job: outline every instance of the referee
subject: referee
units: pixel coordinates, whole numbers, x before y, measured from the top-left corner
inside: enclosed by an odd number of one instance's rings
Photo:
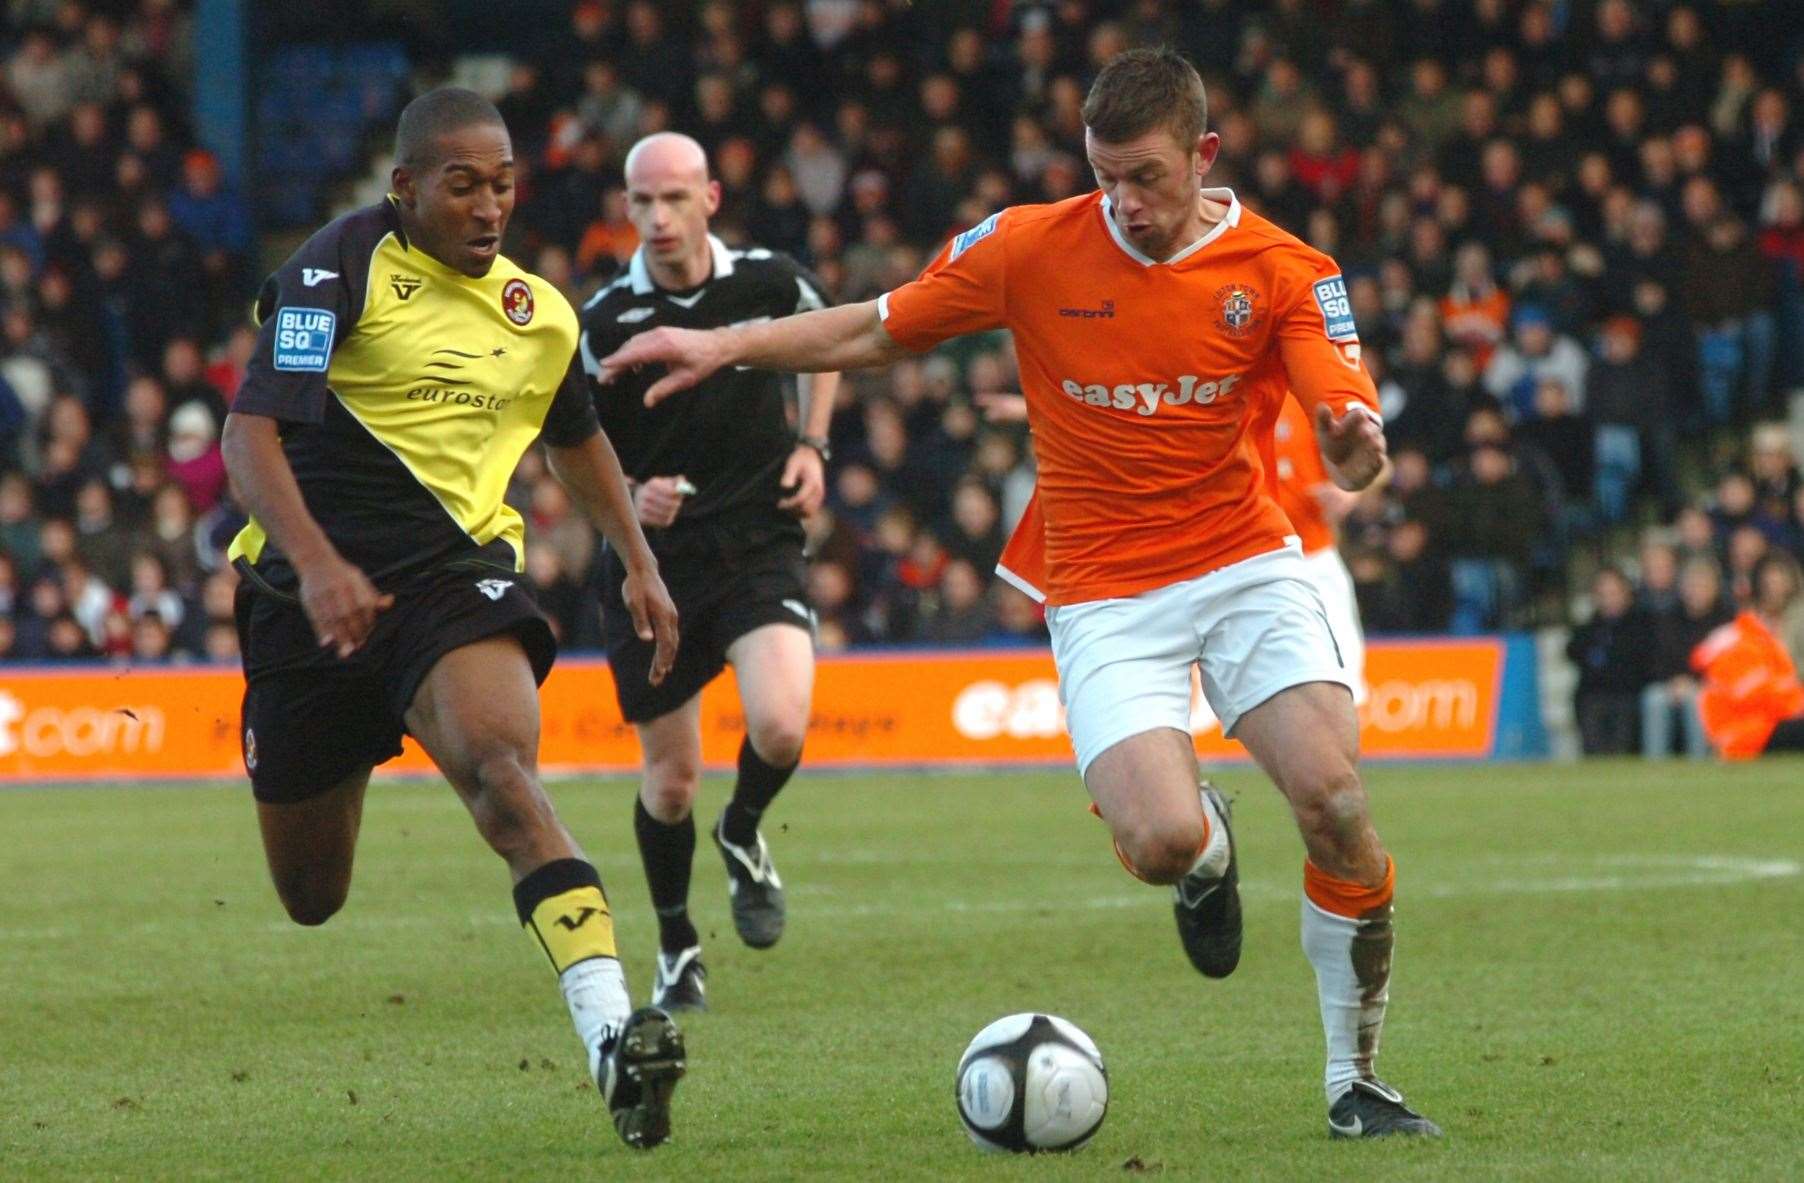
[[[654,375],[627,375],[595,392],[599,417],[633,485],[635,509],[683,618],[684,638],[669,676],[654,686],[646,678],[654,647],[634,631],[613,594],[627,573],[611,546],[604,559],[604,630],[622,716],[637,727],[645,776],[635,807],[635,829],[661,933],[653,1004],[670,1010],[706,1008],[699,936],[686,910],[696,836],[692,812],[701,769],[700,691],[730,663],[735,670],[746,719],[735,790],[711,833],[726,865],[735,929],[751,948],[768,948],[780,938],[785,918],[784,892],[758,821],[798,765],[809,715],[813,680],[813,616],[806,597],[802,520],[820,507],[828,431],[839,375],[803,376],[799,433],[789,425],[782,375],[750,369],[727,371],[649,410],[641,400]],[[636,143],[625,163],[629,213],[642,241],[624,274],[589,300],[581,313],[583,358],[589,369],[640,331],[661,326],[708,328],[766,320],[824,307],[820,283],[790,258],[764,249],[732,250],[708,232],[722,194],[700,145],[688,136],[659,132]]]

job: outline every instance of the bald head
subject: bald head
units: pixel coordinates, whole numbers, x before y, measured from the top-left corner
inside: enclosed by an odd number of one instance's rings
[[[710,177],[706,152],[696,140],[685,134],[674,132],[659,132],[640,139],[627,154],[623,170],[629,187],[637,183],[655,184],[670,180],[692,180],[705,185]]]
[[[710,179],[706,154],[699,143],[685,134],[660,132],[640,140],[630,151],[624,164],[629,216],[641,239],[645,259],[657,283],[671,289],[685,289],[705,281],[711,272],[712,256],[708,240],[708,222],[720,205],[721,185]]]

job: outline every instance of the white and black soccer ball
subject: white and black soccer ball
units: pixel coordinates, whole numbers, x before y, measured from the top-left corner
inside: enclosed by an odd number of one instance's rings
[[[997,1152],[1070,1151],[1082,1145],[1099,1130],[1107,1110],[1108,1078],[1099,1050],[1089,1035],[1067,1020],[1046,1014],[1024,1013],[1003,1017],[983,1028],[970,1043],[958,1064],[955,1094],[961,1118],[972,1140],[983,1150]]]

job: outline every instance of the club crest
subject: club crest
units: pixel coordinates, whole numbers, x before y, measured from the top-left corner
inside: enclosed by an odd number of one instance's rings
[[[1219,325],[1228,335],[1238,338],[1246,337],[1262,324],[1265,318],[1264,310],[1260,306],[1260,297],[1257,291],[1244,284],[1234,283],[1218,289],[1215,294],[1220,306]]]
[[[517,326],[525,327],[532,320],[534,313],[534,298],[530,286],[523,280],[517,278],[509,281],[502,290],[501,300],[504,312],[508,319]]]

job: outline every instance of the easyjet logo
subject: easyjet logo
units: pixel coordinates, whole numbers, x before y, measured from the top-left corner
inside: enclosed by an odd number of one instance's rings
[[[166,736],[166,722],[163,710],[151,706],[105,709],[83,706],[66,709],[47,707],[31,708],[13,693],[0,690],[0,758],[21,754],[40,759],[60,756],[83,757],[160,752]]]
[[[1064,715],[1056,682],[1050,679],[1031,679],[1016,686],[994,680],[980,680],[967,685],[956,697],[952,706],[952,722],[959,734],[967,739],[988,740],[1005,737],[1019,739],[1056,737],[1065,733]]]
[[[1152,416],[1161,406],[1206,405],[1227,394],[1243,379],[1240,373],[1213,380],[1203,380],[1199,376],[1186,374],[1178,377],[1175,382],[1135,383],[1112,385],[1082,383],[1072,379],[1061,382],[1062,391],[1075,400],[1094,407],[1130,410],[1141,416]]]

